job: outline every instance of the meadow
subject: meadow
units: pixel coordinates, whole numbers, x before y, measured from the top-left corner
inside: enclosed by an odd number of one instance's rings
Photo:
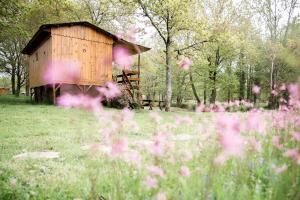
[[[295,120],[299,116],[291,111],[283,114],[278,111],[262,111],[226,113],[199,113],[181,110],[175,110],[171,112],[151,111],[144,109],[131,111],[102,108],[96,115],[89,111],[77,108],[67,109],[50,105],[38,105],[30,103],[26,97],[0,96],[0,199],[144,199],[173,200],[198,199],[279,199],[300,199],[299,137],[296,132],[298,128]],[[59,158],[12,158],[16,155],[25,152],[44,152],[47,151],[59,152]],[[114,142],[108,146],[105,132],[115,130]],[[221,132],[231,135],[229,139],[224,136]],[[247,126],[242,125],[243,121]],[[111,119],[115,120],[114,124]]]

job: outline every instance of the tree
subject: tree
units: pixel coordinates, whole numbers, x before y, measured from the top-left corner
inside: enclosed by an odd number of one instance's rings
[[[10,76],[11,81],[12,93],[18,96],[20,93],[22,87],[26,85],[26,94],[28,94],[29,87],[28,84],[28,73],[27,69],[28,65],[26,57],[21,52],[30,38],[38,28],[41,25],[45,23],[62,22],[74,19],[71,14],[65,11],[71,9],[72,5],[67,2],[69,1],[60,1],[56,0],[52,1],[44,0],[35,0],[27,2],[19,0],[21,1],[8,1],[5,9],[1,11],[1,18],[3,18],[1,25],[6,26],[0,33],[0,64],[1,62],[0,70]],[[13,15],[8,12],[9,8],[13,14]]]
[[[276,85],[278,85],[279,75],[278,71],[287,67],[281,62],[278,56],[282,50],[282,47],[286,47],[289,29],[297,17],[297,14],[294,13],[298,5],[298,0],[261,0],[259,1],[255,1],[254,4],[255,11],[259,13],[262,20],[267,28],[268,40],[266,43],[268,47],[269,68],[270,68],[269,77],[269,107],[274,109],[277,99],[271,93],[275,88]]]
[[[27,73],[24,56],[20,53],[25,43],[26,39],[24,32],[21,27],[19,23],[22,15],[22,11],[25,7],[19,2],[15,2],[7,5],[11,5],[14,13],[13,17],[12,15],[3,16],[6,18],[5,22],[10,23],[0,34],[0,72],[5,73],[9,75],[11,80],[12,93],[18,96],[20,93],[21,87],[25,85],[27,76]]]
[[[180,31],[185,30],[189,28],[188,24],[189,16],[189,10],[193,4],[193,0],[136,0],[143,14],[143,16],[147,18],[152,26],[153,26],[162,40],[164,44],[165,63],[166,71],[166,97],[165,101],[166,105],[165,111],[169,111],[170,109],[172,97],[172,67],[171,69],[172,46],[174,42],[174,38]]]
[[[71,12],[75,14],[77,20],[83,21],[84,20],[88,21],[97,26],[100,26],[106,30],[115,31],[121,27],[127,26],[131,21],[135,7],[132,3],[129,3],[118,0],[100,0],[102,1],[94,0],[76,0],[75,3],[74,8]]]

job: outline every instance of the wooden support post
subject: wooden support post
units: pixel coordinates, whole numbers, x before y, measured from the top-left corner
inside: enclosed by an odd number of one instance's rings
[[[33,92],[32,94],[32,88],[29,88],[30,95],[30,99],[31,103],[32,101]]]
[[[137,99],[139,104],[142,105],[142,97],[140,96],[142,96],[140,92],[140,54],[138,54],[138,75],[137,88],[138,92],[137,90]]]
[[[56,90],[55,85],[54,83],[52,87],[53,95],[53,103],[55,106],[56,102]]]
[[[140,78],[140,54],[138,54],[138,78]],[[139,80],[138,83],[139,85]]]

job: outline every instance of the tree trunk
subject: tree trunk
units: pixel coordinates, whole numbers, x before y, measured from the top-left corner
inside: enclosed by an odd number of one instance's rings
[[[245,72],[242,70],[239,77],[239,100],[243,100],[244,99],[245,91],[245,82],[246,84],[245,76]]]
[[[207,86],[205,81],[204,85],[204,89],[203,94],[204,98],[203,96],[205,106],[207,103]]]
[[[182,105],[182,97],[179,95],[177,95],[176,102],[176,106],[179,107]]]
[[[15,95],[18,96],[20,95],[21,87],[21,78],[18,74],[17,77],[17,84],[16,91]]]
[[[26,89],[26,96],[29,96],[30,95],[30,91],[29,80],[30,79],[26,78],[26,87],[25,85]]]
[[[253,98],[254,105],[256,105],[257,99],[257,94],[255,94],[254,93]]]
[[[215,71],[211,71],[211,75],[210,78],[212,81],[212,85],[213,83],[212,87],[210,99],[210,103],[213,104],[215,103],[216,99],[217,92],[216,89],[216,76],[217,72]]]
[[[213,104],[215,103],[217,94],[216,88],[216,84],[217,70],[222,61],[221,62],[220,52],[220,48],[219,45],[215,53],[214,69],[213,67],[212,71],[211,69],[209,75],[213,85],[212,87],[210,99],[210,103]],[[210,65],[212,65],[211,59],[210,61],[209,59]]]
[[[193,93],[194,97],[196,98],[197,104],[201,103],[200,99],[198,95],[194,84],[191,70],[189,70],[189,77]]]
[[[170,62],[170,44],[167,43],[166,46],[166,50],[165,54],[166,58],[166,92],[165,107],[165,111],[170,111],[172,95],[172,78]]]
[[[16,90],[15,85],[16,85],[15,80],[15,70],[13,66],[12,70],[11,79],[11,84],[12,94],[15,95],[16,94]]]
[[[22,83],[22,75],[20,71],[21,70],[19,65],[17,68],[16,78],[17,78],[16,92],[15,95],[18,96],[20,95],[22,85],[21,81]]]
[[[269,103],[268,107],[272,109],[276,106],[273,105],[275,104],[274,97],[272,94],[272,90],[274,89],[274,72],[275,62],[274,64],[275,60],[275,55],[273,55],[271,59],[271,63],[270,78],[270,90]]]
[[[252,87],[251,89],[252,85],[251,71],[251,67],[249,67],[247,75],[247,99],[248,101],[252,99]]]
[[[231,90],[229,86],[227,93],[227,98],[228,104],[231,100]]]
[[[26,96],[29,96],[30,94],[30,86],[29,82],[28,69],[28,65],[27,68],[25,75],[25,84]]]
[[[177,91],[178,89],[177,93],[176,102],[176,106],[179,107],[182,105],[183,99],[182,95],[183,93],[183,87],[185,84],[186,74],[183,74],[181,78],[179,73],[178,75],[177,82],[178,87],[177,85]]]

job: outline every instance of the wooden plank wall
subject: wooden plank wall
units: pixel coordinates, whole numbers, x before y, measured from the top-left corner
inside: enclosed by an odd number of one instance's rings
[[[83,85],[103,85],[107,81],[111,81],[112,77],[112,48],[113,42],[112,38],[97,32],[91,28],[77,25],[79,26],[61,27],[53,28],[51,29],[52,47],[52,60],[66,60],[70,59],[71,60],[79,63],[81,75],[80,76],[80,80],[78,84]]]
[[[32,54],[29,57],[29,83],[31,88],[39,86],[44,85],[43,76],[45,70],[48,65],[50,64],[51,60],[52,53],[51,48],[51,43],[52,43],[50,39],[49,39],[45,41],[44,41],[40,47]]]

